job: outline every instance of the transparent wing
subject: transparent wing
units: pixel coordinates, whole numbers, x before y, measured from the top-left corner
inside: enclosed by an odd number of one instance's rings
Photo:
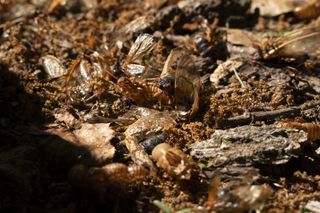
[[[280,53],[277,55],[282,56],[297,57],[305,55],[309,55],[310,57],[314,57],[316,54],[317,49],[320,47],[320,26],[310,26],[312,27],[308,27],[296,30],[274,41],[276,42],[273,45],[277,50]]]
[[[192,115],[197,111],[199,102],[199,94],[201,86],[201,81],[200,76],[197,70],[193,60],[191,56],[187,54],[184,54],[179,61],[177,67],[175,79],[175,95],[176,105],[178,109],[182,106],[190,108],[189,106],[191,105],[190,114]]]
[[[175,74],[175,70],[174,66],[177,65],[177,62],[181,56],[182,56],[184,52],[183,51],[181,48],[176,48],[172,50],[171,51],[165,62],[163,70],[160,76],[162,78],[169,75],[172,76],[176,75]]]
[[[311,25],[313,26],[303,27],[304,28],[294,30],[276,39],[275,38],[275,43],[279,45],[280,45],[289,41],[298,39],[304,36],[315,32],[319,32],[320,30],[320,24],[319,26],[315,25]]]
[[[157,42],[154,36],[149,34],[143,34],[139,36],[138,37],[130,49],[129,54],[128,52],[127,61],[126,59],[127,64],[134,63],[140,64],[140,60],[146,55],[152,51],[155,46]]]

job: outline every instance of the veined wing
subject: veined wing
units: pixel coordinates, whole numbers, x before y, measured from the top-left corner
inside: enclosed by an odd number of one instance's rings
[[[307,54],[311,56],[313,56],[318,48],[320,47],[320,26],[310,26],[312,27],[308,27],[296,30],[276,40],[275,41],[272,46],[273,46],[278,53],[279,56],[291,56],[293,57],[302,55]]]
[[[135,63],[139,64],[141,59],[146,55],[152,51],[155,46],[157,42],[154,36],[149,34],[143,34],[139,36],[138,37],[130,49],[126,61],[126,63],[130,64],[131,63]]]
[[[191,56],[187,54],[184,54],[179,61],[177,67],[175,79],[175,95],[176,105],[177,107],[182,106],[187,106],[191,104],[192,104],[190,111],[190,115],[192,115],[198,110],[199,100],[199,94],[201,86],[201,81],[200,76],[196,69],[196,67],[193,60]]]
[[[319,48],[320,34],[320,25],[313,25],[299,29],[298,29],[288,34],[273,40],[273,39],[269,40],[267,46],[265,46],[264,55],[263,57],[266,59],[277,57],[282,58],[294,58],[298,60],[308,58],[316,58],[316,53]]]
[[[305,36],[310,35],[311,35],[316,32],[320,33],[320,25],[312,25],[314,26],[309,26],[294,30],[293,31],[286,34],[280,37],[275,39],[274,41],[275,45],[279,45],[279,46],[288,42],[295,40],[303,39]]]
[[[175,71],[174,66],[176,65],[177,67],[177,63],[179,59],[183,54],[184,53],[182,49],[180,48],[176,48],[172,50],[171,51],[165,62],[163,70],[160,76],[162,78],[166,76],[175,76]]]

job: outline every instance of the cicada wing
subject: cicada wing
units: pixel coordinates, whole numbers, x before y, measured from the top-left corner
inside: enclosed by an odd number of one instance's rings
[[[317,31],[318,26],[307,26],[309,27],[305,27],[298,29],[294,30],[283,35],[278,38],[275,39],[274,42],[276,45],[280,45],[289,41],[298,39],[299,38],[302,36],[312,33],[316,31]]]
[[[193,60],[191,56],[187,54],[184,54],[179,61],[177,67],[175,79],[175,95],[176,105],[178,109],[182,106],[190,106],[191,104],[190,115],[191,115],[195,113],[197,111],[199,102],[199,94],[201,86],[201,82],[199,73],[197,72],[196,67]]]
[[[273,45],[277,50],[278,52],[278,56],[284,56],[297,58],[297,57],[305,55],[310,55],[308,56],[312,57],[316,56],[316,52],[319,47],[320,43],[320,26],[310,26],[312,27],[307,27],[299,29],[296,30],[286,35],[281,37],[274,42]]]
[[[182,76],[181,76],[175,79],[175,103],[176,107],[178,110],[187,111],[190,107],[192,103],[193,99],[192,101],[193,86],[192,83]]]
[[[173,67],[178,65],[177,64],[177,63],[179,59],[183,54],[184,53],[182,49],[180,48],[176,48],[172,50],[171,51],[165,62],[162,73],[161,73],[160,77],[162,78],[168,76],[174,76],[175,74],[175,70],[177,70]]]
[[[141,34],[136,40],[130,49],[126,61],[128,64],[133,63],[140,64],[140,60],[146,55],[148,54],[153,50],[157,43],[157,39],[152,35],[148,34]]]

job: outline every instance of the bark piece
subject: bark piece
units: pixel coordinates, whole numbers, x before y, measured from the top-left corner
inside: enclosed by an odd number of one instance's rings
[[[195,143],[192,148],[191,155],[202,161],[206,161],[208,167],[217,167],[229,164],[236,164],[248,166],[258,164],[283,164],[293,157],[298,156],[302,151],[302,145],[308,141],[307,133],[297,130],[276,128],[278,127],[270,125],[261,127],[253,126],[245,126],[224,130],[216,130],[210,139],[198,142]]]

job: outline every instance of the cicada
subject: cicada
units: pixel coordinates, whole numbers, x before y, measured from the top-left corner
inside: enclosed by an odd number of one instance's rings
[[[192,116],[197,112],[199,105],[199,96],[201,85],[200,75],[196,68],[195,64],[191,55],[187,53],[180,49],[172,50],[165,63],[163,71],[160,77],[159,85],[162,90],[166,91],[169,95],[174,97],[175,106],[178,110],[187,111],[190,116]]]
[[[268,60],[274,58],[279,58],[299,60],[311,59],[315,59],[319,58],[320,44],[320,25],[314,25],[295,30],[285,35],[275,39],[271,39],[266,42],[262,47],[258,47],[259,58],[261,59]]]

